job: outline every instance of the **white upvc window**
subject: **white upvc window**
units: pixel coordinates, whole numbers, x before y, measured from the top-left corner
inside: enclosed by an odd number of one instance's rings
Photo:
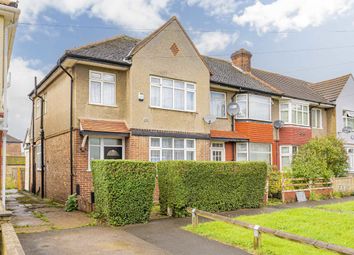
[[[116,106],[116,74],[94,71],[89,71],[89,103],[91,104],[109,106]]]
[[[269,97],[251,94],[238,94],[236,97],[236,102],[238,103],[240,110],[239,108],[239,113],[237,114],[237,118],[240,119],[249,119],[265,121],[271,121],[271,98]]]
[[[297,152],[298,151],[298,147],[297,146],[287,145],[283,145],[281,146],[280,147],[280,170],[283,171],[288,171],[291,166],[291,165],[293,158]]]
[[[311,124],[312,128],[321,129],[323,128],[322,119],[322,110],[317,108],[315,108],[311,110]]]
[[[214,161],[225,161],[225,143],[223,142],[212,142],[211,145],[211,160]]]
[[[354,132],[354,112],[346,111],[344,111],[343,114],[343,119],[344,127],[350,127]]]
[[[217,117],[218,118],[226,118],[226,93],[211,91],[210,94],[210,104],[211,114]]]
[[[150,76],[150,106],[153,107],[167,109],[182,111],[195,112],[196,110],[196,87],[194,83],[175,80],[153,76]]]
[[[305,126],[309,126],[309,104],[296,101],[292,101],[288,100],[289,101],[282,101],[280,104],[280,117],[282,121],[287,124],[292,124]]]
[[[41,170],[42,168],[42,159],[41,144],[39,144],[35,146],[35,158],[36,168],[37,170]]]
[[[271,144],[259,143],[237,143],[236,146],[236,160],[239,161],[264,161],[270,164],[271,164],[272,156],[272,146]]]
[[[124,139],[122,138],[117,139],[115,138],[108,138],[90,137],[89,140],[89,156],[88,154],[89,162],[89,171],[91,168],[91,161],[94,160],[113,159],[115,160],[124,159]]]
[[[155,162],[166,160],[195,160],[196,156],[196,139],[171,138],[167,137],[150,137],[150,161]]]
[[[348,171],[350,172],[354,172],[354,147],[350,147],[346,148],[346,149],[348,156],[348,161],[349,167]]]

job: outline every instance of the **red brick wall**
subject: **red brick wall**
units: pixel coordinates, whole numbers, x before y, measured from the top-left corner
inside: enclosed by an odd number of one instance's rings
[[[282,145],[302,145],[306,143],[310,140],[312,136],[312,132],[311,128],[307,127],[303,127],[287,126],[289,127],[284,127],[279,130],[279,144]]]
[[[314,193],[318,195],[322,195],[326,197],[331,197],[333,192],[333,188],[329,187],[324,187],[326,188],[316,189],[318,190],[313,190]],[[284,192],[284,198],[286,203],[296,202],[297,201],[296,196],[296,192],[294,191]],[[306,190],[305,193],[306,198],[309,200],[310,196],[310,191],[308,190]]]
[[[20,143],[7,143],[7,145],[6,152],[7,156],[22,156],[22,154],[21,150],[22,144]]]
[[[248,136],[246,137],[250,139],[250,142],[261,143],[272,143],[273,141],[273,127],[271,123],[248,122],[246,122],[236,121],[235,126],[236,131],[242,133],[242,134]]]

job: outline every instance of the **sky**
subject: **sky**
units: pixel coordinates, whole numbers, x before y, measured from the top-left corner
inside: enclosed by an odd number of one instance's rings
[[[138,38],[143,38],[161,25],[172,16],[177,16],[199,50],[203,54],[229,60],[231,53],[244,47],[253,53],[251,66],[303,79],[311,82],[323,80],[354,72],[354,0],[205,0],[53,0],[19,0],[21,12],[10,68],[11,76],[11,86],[8,93],[9,111],[9,133],[22,140],[30,122],[32,105],[27,96],[34,86],[34,75],[40,80],[56,63],[58,59],[66,50],[121,34],[125,34]]]

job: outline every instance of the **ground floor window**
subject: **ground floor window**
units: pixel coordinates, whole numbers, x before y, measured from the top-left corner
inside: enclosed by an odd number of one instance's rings
[[[271,144],[259,143],[237,143],[236,146],[236,160],[239,161],[264,161],[270,164],[271,163],[272,151],[272,146]]]
[[[196,156],[196,141],[193,139],[174,138],[162,137],[150,137],[150,161],[157,162],[163,160],[195,160]]]
[[[106,138],[89,137],[89,166],[91,161],[91,160],[104,159],[124,159],[124,139]]]
[[[221,142],[212,142],[211,145],[211,160],[214,161],[225,161],[225,143]]]
[[[290,166],[291,166],[292,160],[294,156],[297,152],[298,150],[298,146],[286,145],[282,145],[284,146],[280,146],[280,169],[281,171],[285,171],[289,170]]]
[[[352,148],[346,148],[348,155],[349,170],[350,172],[354,172],[354,147]]]

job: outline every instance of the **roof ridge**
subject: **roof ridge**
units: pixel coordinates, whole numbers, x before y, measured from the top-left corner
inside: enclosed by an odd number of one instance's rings
[[[131,40],[140,41],[140,39],[134,38],[125,34],[121,34],[112,37],[101,40],[95,41],[96,42],[91,42],[87,44],[77,47],[76,47],[65,51],[68,52],[83,49],[89,48],[101,44],[112,41],[117,39],[124,38]]]

